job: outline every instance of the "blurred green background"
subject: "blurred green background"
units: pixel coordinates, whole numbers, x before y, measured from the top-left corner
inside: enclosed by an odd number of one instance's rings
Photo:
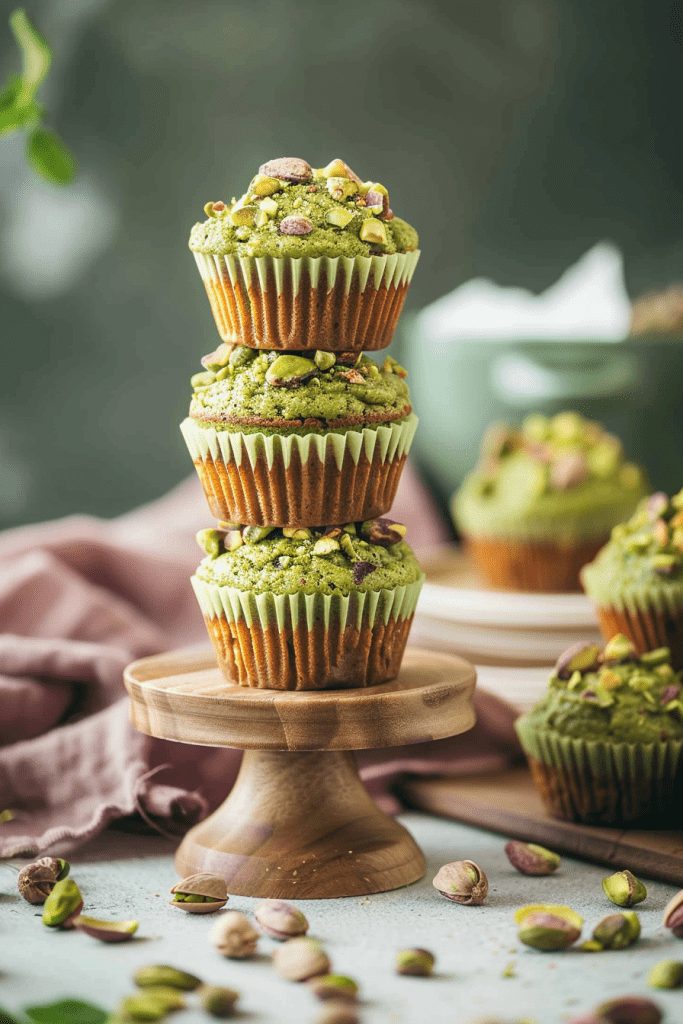
[[[21,137],[0,138],[0,526],[83,511],[110,516],[160,494],[191,470],[177,426],[189,401],[188,379],[217,338],[207,299],[185,241],[205,202],[241,193],[261,161],[283,155],[302,156],[317,167],[340,155],[362,176],[387,183],[395,210],[419,228],[423,255],[405,308],[415,310],[476,273],[541,290],[598,238],[612,238],[625,252],[629,287],[633,294],[680,277],[683,266],[683,171],[680,102],[683,71],[683,4],[638,0],[489,0],[456,4],[442,0],[353,0],[333,5],[311,0],[34,0],[25,9],[55,49],[55,64],[42,93],[53,123],[79,159],[80,177],[67,190],[41,182],[24,166]],[[0,64],[5,78],[19,61],[3,15],[0,31]]]

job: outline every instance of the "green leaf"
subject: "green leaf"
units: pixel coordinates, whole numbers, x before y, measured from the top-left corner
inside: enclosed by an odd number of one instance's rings
[[[17,1020],[1,1007],[0,1008],[0,1024],[18,1024]]]
[[[18,101],[25,104],[32,99],[48,72],[52,59],[52,51],[44,39],[31,24],[23,9],[16,9],[10,16],[9,21],[10,27],[21,50],[23,55],[22,89]]]
[[[76,171],[76,161],[70,152],[62,142],[57,134],[49,129],[37,128],[29,135],[27,152],[29,161],[36,171],[49,180],[62,184],[66,184],[74,178]]]
[[[22,85],[22,79],[20,75],[14,73],[10,78],[7,84],[0,94],[0,112],[16,106],[17,100],[19,96]]]
[[[25,1012],[29,1018],[37,1024],[104,1024],[109,1014],[90,1004],[76,1000],[64,1000],[57,1003],[27,1008]]]

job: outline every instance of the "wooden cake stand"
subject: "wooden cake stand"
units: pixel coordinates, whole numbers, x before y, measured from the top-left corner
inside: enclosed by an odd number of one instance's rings
[[[175,865],[181,876],[204,870],[223,875],[232,894],[270,898],[326,898],[376,893],[418,881],[425,873],[425,858],[405,828],[380,811],[363,787],[351,750],[407,745],[452,736],[470,729],[476,720],[472,702],[476,671],[469,663],[452,655],[408,648],[397,680],[365,689],[291,692],[240,687],[226,683],[216,666],[213,650],[152,656],[132,663],[124,674],[131,701],[131,721],[140,731],[156,737],[187,743],[240,748],[245,751],[237,780],[227,799],[212,815],[188,832],[177,851]]]

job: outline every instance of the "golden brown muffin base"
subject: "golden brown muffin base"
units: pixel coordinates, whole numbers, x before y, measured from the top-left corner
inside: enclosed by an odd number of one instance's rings
[[[265,627],[254,621],[250,627],[243,618],[229,622],[225,616],[205,619],[208,632],[216,651],[219,669],[229,683],[243,686],[284,690],[316,690],[362,688],[382,683],[395,678],[399,670],[412,621],[412,616],[398,620],[390,618],[386,626],[380,619],[371,627],[363,621],[360,631],[352,624],[341,630],[339,621],[330,620],[327,629],[322,621],[315,622],[311,630],[302,622],[294,629],[279,629],[276,622]]]
[[[579,575],[581,568],[592,560],[606,542],[608,537],[568,546],[551,542],[486,539],[466,537],[465,541],[468,551],[491,586],[510,590],[551,593],[564,592],[576,592],[581,590]]]
[[[672,665],[677,670],[683,669],[683,615],[671,615],[659,612],[653,609],[632,611],[627,609],[621,610],[613,607],[607,608],[598,607],[596,610],[603,638],[607,641],[617,634],[622,633],[634,643],[639,654],[661,647],[668,647],[671,652]]]
[[[638,771],[636,767],[628,779],[586,777],[583,773],[570,773],[566,768],[548,765],[525,753],[535,785],[549,814],[556,818],[589,824],[617,825],[637,821],[664,827],[681,827],[680,803],[683,784],[683,772],[680,767],[674,776],[667,779],[654,779],[644,771]]]
[[[252,275],[249,285],[242,279],[233,284],[226,269],[222,269],[220,278],[203,279],[219,334],[223,341],[264,349],[288,350],[369,351],[383,349],[391,343],[410,282],[376,289],[368,285],[361,292],[357,273],[353,277],[347,294],[345,275],[339,275],[331,289],[327,289],[323,270],[317,287],[312,287],[307,270],[303,270],[296,293],[290,269],[285,262],[281,290],[279,295],[272,269],[268,270],[264,289],[257,274]]]
[[[383,461],[377,445],[371,461],[362,452],[357,464],[347,449],[340,470],[333,452],[328,449],[324,463],[314,451],[302,464],[299,451],[294,449],[287,469],[282,456],[277,454],[270,468],[265,453],[260,454],[253,467],[243,445],[241,464],[209,456],[194,463],[212,514],[217,519],[244,525],[314,527],[367,520],[386,514],[393,504],[406,456]]]

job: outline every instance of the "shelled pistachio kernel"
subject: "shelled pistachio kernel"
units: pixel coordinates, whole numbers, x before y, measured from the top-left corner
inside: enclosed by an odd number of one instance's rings
[[[73,921],[73,927],[105,943],[115,943],[131,940],[138,928],[139,924],[137,920],[102,920],[79,914]]]
[[[595,927],[592,934],[593,940],[600,945],[600,949],[623,949],[634,943],[640,936],[641,929],[639,920],[635,912],[626,910],[622,913],[609,915],[602,919]]]
[[[360,239],[374,245],[382,247],[386,246],[388,243],[387,229],[383,222],[373,217],[368,217],[362,224],[359,233]]]
[[[554,873],[560,865],[561,859],[559,855],[539,845],[512,840],[504,846],[504,851],[509,861],[520,873],[531,876],[544,876]]]
[[[78,916],[83,906],[83,898],[79,888],[73,879],[67,877],[57,882],[48,896],[45,902],[42,918],[43,923],[49,927],[71,928],[73,919]]]
[[[240,993],[232,989],[222,987],[203,985],[199,990],[198,995],[203,1008],[208,1013],[217,1018],[225,1018],[233,1015],[235,1005],[240,997]]]
[[[315,977],[307,982],[307,987],[319,1000],[324,1001],[332,999],[355,1002],[358,996],[359,986],[353,979],[342,975],[332,974],[326,974]]]
[[[174,885],[170,891],[175,897],[169,904],[191,913],[208,913],[215,912],[223,907],[229,898],[225,880],[221,876],[205,872],[201,872],[189,876]]]
[[[155,1021],[163,1019],[170,1011],[185,1008],[185,1000],[177,989],[159,986],[148,988],[134,995],[129,996],[123,999],[118,1007],[119,1019],[138,1021]]]
[[[580,936],[583,919],[569,907],[564,905],[528,905],[516,911],[515,920],[519,927],[518,936],[523,943],[543,951],[558,951],[567,948],[575,942]]]
[[[427,950],[420,948],[400,950],[396,956],[396,973],[403,975],[422,977],[427,977],[432,975],[435,962],[435,958],[433,954]]]
[[[201,979],[189,973],[168,965],[151,965],[138,968],[135,972],[133,977],[135,982],[140,988],[155,987],[165,987],[174,988],[185,991],[194,991],[201,983]]]
[[[653,966],[650,970],[647,978],[648,984],[652,987],[668,989],[680,988],[683,984],[683,962],[672,960],[664,960]]]
[[[322,350],[316,350],[314,356],[314,362],[320,371],[325,371],[330,369],[335,365],[336,361],[335,353]]]
[[[224,535],[223,531],[213,528],[208,528],[198,531],[195,538],[198,545],[204,552],[212,558],[218,557],[224,549],[223,545]]]
[[[645,900],[647,896],[647,890],[644,884],[637,879],[630,871],[625,870],[616,873],[603,880],[602,887],[607,898],[615,905],[626,907],[631,907]]]
[[[469,905],[478,905],[483,903],[488,893],[488,880],[482,869],[472,861],[466,860],[447,864],[441,867],[431,884],[446,898],[457,903]]]
[[[672,934],[678,938],[683,938],[683,888],[671,899],[664,910],[663,919],[664,926],[672,931]]]

